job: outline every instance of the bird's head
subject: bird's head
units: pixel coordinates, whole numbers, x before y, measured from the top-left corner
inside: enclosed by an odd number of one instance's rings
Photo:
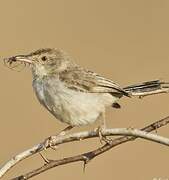
[[[9,58],[5,58],[7,59],[3,60],[9,64],[12,64],[18,62],[26,65],[27,64],[31,65],[33,76],[37,76],[42,77],[47,75],[51,75],[55,73],[55,74],[63,71],[70,67],[73,63],[73,62],[69,56],[63,51],[59,49],[55,49],[48,48],[44,49],[40,49],[26,55],[21,55],[13,56]]]

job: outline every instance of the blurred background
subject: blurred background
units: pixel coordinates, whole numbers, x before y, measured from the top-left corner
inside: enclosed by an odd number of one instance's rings
[[[15,55],[28,53],[39,48],[50,47],[56,47],[61,48],[68,52],[75,59],[77,63],[106,77],[109,78],[123,86],[147,80],[159,79],[169,80],[169,25],[168,21],[169,13],[169,0],[84,0],[86,1],[78,0],[31,0],[27,1],[19,0],[0,0],[0,40],[1,44],[0,49],[1,53],[0,74],[1,89],[0,98],[0,140],[1,144],[0,155],[0,166],[14,155],[40,142],[47,137],[56,133],[63,129],[66,125],[59,122],[40,105],[35,96],[31,84],[31,73],[29,69],[25,69],[20,72],[12,71],[4,66],[1,58]],[[153,180],[153,178],[169,178],[168,165],[168,148],[158,144],[139,139],[136,141],[127,143],[117,147],[91,161],[87,166],[86,172],[83,173],[82,163],[76,163],[58,167],[53,169],[33,178],[37,180],[56,179],[82,179],[80,180],[92,179],[103,180],[101,179],[134,180]],[[163,94],[144,98],[142,100],[135,98],[124,98],[120,100],[122,108],[119,110],[109,108],[107,112],[107,123],[109,128],[128,127],[140,128],[164,117],[169,115],[169,94]],[[43,154],[50,159],[56,159],[88,151],[100,146],[98,138],[94,140],[79,142],[62,146],[56,151],[49,150]],[[38,154],[26,160],[25,160],[9,171],[3,179],[7,179],[16,176],[43,165],[43,161]],[[167,126],[158,130],[158,134],[168,137],[169,133],[169,128]],[[73,132],[92,129],[98,126],[97,122],[93,126],[81,128],[75,128]]]

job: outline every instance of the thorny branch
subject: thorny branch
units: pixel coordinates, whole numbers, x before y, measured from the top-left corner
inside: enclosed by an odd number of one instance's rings
[[[134,140],[137,138],[142,138],[159,143],[165,145],[169,146],[169,139],[158,135],[149,133],[150,132],[168,124],[169,122],[169,116],[150,125],[145,127],[140,130],[130,128],[128,129],[123,128],[119,129],[107,129],[102,132],[103,136],[107,136],[124,135],[121,137],[113,140],[99,148],[92,151],[88,152],[78,155],[58,160],[53,160],[46,164],[32,171],[20,176],[13,178],[13,180],[17,180],[28,179],[33,177],[37,175],[54,167],[66,164],[75,162],[80,161],[84,162],[85,166],[89,161],[93,159],[99,155],[107,151],[116,146],[126,142]],[[48,144],[45,148],[45,143],[43,142],[17,155],[7,162],[0,170],[0,177],[1,177],[6,174],[8,170],[9,170],[19,162],[33,155],[42,151],[47,148],[49,148]],[[52,145],[56,145],[63,144],[68,142],[72,142],[90,138],[99,137],[99,135],[98,131],[91,131],[89,132],[81,132],[63,136],[57,136],[54,138],[52,138]]]

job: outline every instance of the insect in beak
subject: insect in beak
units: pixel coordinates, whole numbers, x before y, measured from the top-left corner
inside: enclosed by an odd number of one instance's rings
[[[9,58],[5,58],[4,61],[5,66],[9,67],[11,69],[15,69],[22,66],[23,68],[19,70],[19,71],[23,69],[25,67],[27,66],[25,65],[29,65],[29,67],[32,63],[32,59],[31,61],[27,56],[21,55],[17,55],[19,56],[14,56]]]
[[[21,55],[17,56],[14,56],[7,59],[6,59],[9,64],[12,64],[14,62],[19,62],[28,64],[32,64],[32,62],[28,57]]]

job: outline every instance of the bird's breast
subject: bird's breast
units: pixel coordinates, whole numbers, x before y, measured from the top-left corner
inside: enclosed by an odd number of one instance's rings
[[[33,87],[33,88],[38,99],[40,103],[46,107],[47,106],[46,101],[46,97],[44,89],[44,85],[43,80],[39,78],[40,79],[37,79],[33,80],[33,85],[32,83]]]
[[[106,103],[111,103],[111,102],[110,97],[102,96],[101,94],[93,93],[86,93],[73,90],[68,88],[64,86],[64,83],[58,80],[54,79],[36,79],[38,80],[34,80],[33,85],[36,95],[38,98],[41,104],[43,104],[57,119],[61,120],[61,121],[74,126],[85,125],[91,123],[92,123],[99,117],[100,113],[104,111],[104,106],[105,108]],[[105,102],[107,101],[105,100],[109,101],[110,101],[110,102]]]

